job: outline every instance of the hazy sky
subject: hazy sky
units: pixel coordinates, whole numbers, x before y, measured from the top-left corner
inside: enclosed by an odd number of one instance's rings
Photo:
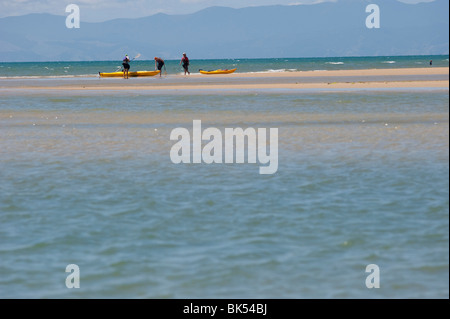
[[[161,12],[169,14],[185,14],[192,13],[211,6],[223,6],[237,8],[252,6],[271,5],[278,4],[282,5],[299,4],[309,4],[318,2],[333,1],[340,1],[338,0],[0,0],[0,17],[23,15],[31,13],[49,13],[59,15],[67,15],[65,9],[68,4],[77,4],[80,8],[80,13],[81,21],[92,22],[103,21],[118,18],[134,18],[152,15]],[[397,0],[406,3],[431,2],[435,0]],[[369,3],[372,1],[364,0],[360,0]]]

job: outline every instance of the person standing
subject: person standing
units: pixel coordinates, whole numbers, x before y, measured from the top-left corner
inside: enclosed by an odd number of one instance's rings
[[[123,59],[123,64],[122,62],[123,67],[124,79],[128,79],[128,74],[130,67],[130,63],[129,65],[130,59],[127,54],[126,54],[124,58]]]
[[[165,66],[165,63],[163,59],[158,57],[154,57],[155,63],[155,71],[156,69],[160,71],[160,78],[161,76],[163,66]]]
[[[182,66],[184,70],[184,75],[186,75],[186,73],[190,74],[189,69],[188,71],[189,63],[189,59],[186,54],[187,53],[183,53],[183,56],[180,62],[180,66],[182,63]]]

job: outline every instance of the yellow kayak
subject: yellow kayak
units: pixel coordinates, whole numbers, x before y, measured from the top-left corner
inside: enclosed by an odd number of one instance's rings
[[[202,74],[229,74],[234,72],[238,69],[236,68],[232,69],[220,69],[208,71],[205,71],[201,69],[198,71]]]
[[[131,77],[150,76],[154,76],[160,73],[160,71],[158,70],[156,71],[140,71],[128,72],[128,76]],[[123,71],[118,71],[120,72],[106,72],[108,73],[103,72],[99,72],[99,76],[102,77],[123,77],[124,75]]]

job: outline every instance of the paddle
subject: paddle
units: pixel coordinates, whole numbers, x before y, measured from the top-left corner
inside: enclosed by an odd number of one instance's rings
[[[131,60],[130,61],[130,62],[133,61],[141,56],[140,52],[139,54],[138,54]],[[118,66],[115,72],[121,71],[120,70],[122,67],[123,66]]]
[[[140,53],[136,55],[130,62],[140,57],[142,55]]]

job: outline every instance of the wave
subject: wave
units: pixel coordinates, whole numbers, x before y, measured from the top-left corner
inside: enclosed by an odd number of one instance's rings
[[[261,71],[264,72],[275,73],[282,72],[286,72],[286,69],[269,69],[265,71]]]
[[[325,64],[338,65],[342,65],[345,63],[343,62],[325,62]]]
[[[384,62],[380,62],[382,63],[389,64],[393,64],[397,62],[395,61],[382,61]]]
[[[38,76],[33,76],[29,75],[21,76],[0,76],[0,79],[44,79],[63,78],[91,78],[98,77],[98,74],[83,74],[81,75],[58,75]]]
[[[262,71],[264,72],[268,72],[271,73],[276,72],[274,73],[279,72],[295,72],[299,70],[297,69],[270,69],[266,71]]]

